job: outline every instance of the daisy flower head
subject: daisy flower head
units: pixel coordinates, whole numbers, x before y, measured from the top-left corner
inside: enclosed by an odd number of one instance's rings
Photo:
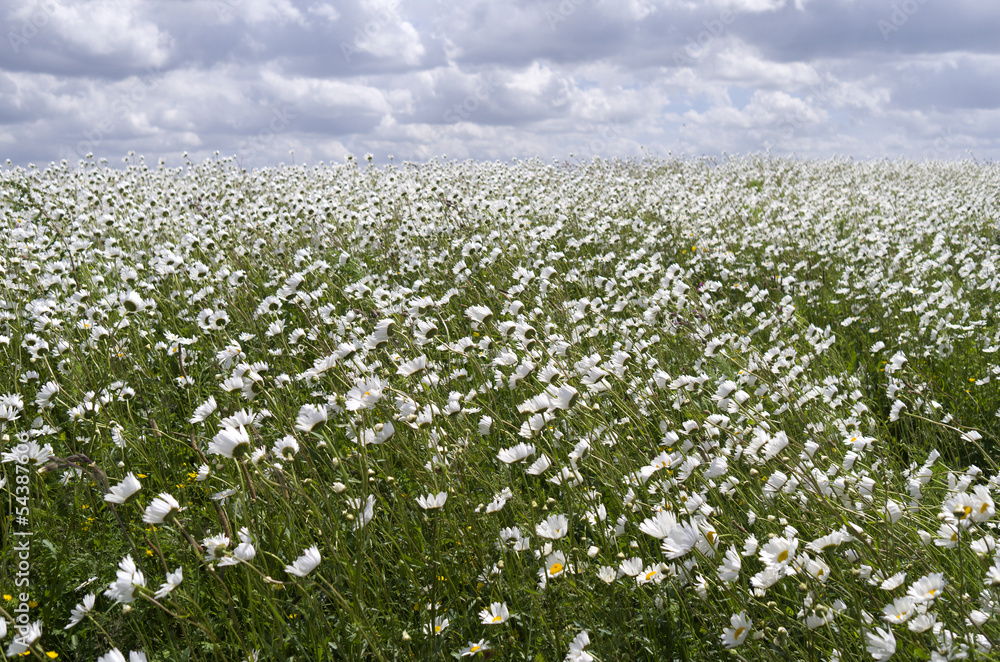
[[[241,425],[237,428],[231,427],[227,427],[215,435],[213,439],[208,445],[208,452],[232,459],[241,459],[247,452],[251,450],[251,445],[249,435],[245,427]]]
[[[425,510],[439,509],[443,507],[446,501],[448,496],[447,492],[443,491],[435,495],[431,494],[418,497],[417,502],[420,507]]]
[[[146,509],[142,520],[148,524],[161,524],[168,520],[183,510],[176,499],[168,493],[165,492],[158,495]]]
[[[507,605],[504,603],[495,602],[491,604],[489,609],[480,610],[479,614],[482,624],[491,625],[501,624],[507,621],[510,615]]]
[[[545,563],[545,575],[549,578],[553,578],[562,574],[566,569],[566,559],[564,554],[560,550],[547,555]]]
[[[421,372],[427,369],[428,365],[426,356],[422,355],[421,356],[406,362],[400,365],[397,370],[397,374],[404,376],[410,376]]]
[[[493,315],[492,311],[487,306],[474,305],[466,309],[466,316],[476,325],[488,323],[492,319]]]
[[[41,619],[30,624],[18,627],[19,635],[14,637],[12,642],[8,647],[6,653],[8,657],[18,656],[28,651],[35,642],[41,637],[43,624]]]
[[[105,596],[123,604],[128,604],[134,600],[134,590],[136,586],[145,587],[145,579],[143,573],[138,568],[131,556],[127,555],[119,564],[115,580],[104,593]]]
[[[133,473],[129,472],[120,484],[110,488],[110,492],[104,496],[106,502],[118,504],[124,504],[127,500],[141,489],[141,485],[139,481]]]
[[[563,538],[568,532],[568,518],[564,515],[560,514],[551,515],[545,520],[536,526],[536,533],[541,537],[555,540]]]
[[[71,611],[71,615],[69,623],[65,627],[66,630],[70,629],[82,621],[86,614],[92,610],[94,606],[96,598],[96,594],[90,593],[84,597],[82,602],[78,604]]]
[[[522,462],[535,453],[536,446],[522,442],[513,447],[500,450],[497,455],[498,459],[507,464]]]
[[[914,613],[915,602],[910,596],[903,596],[896,599],[890,604],[883,607],[883,619],[891,624],[897,624],[906,622]]]
[[[328,416],[326,408],[322,405],[310,404],[305,404],[300,409],[296,421],[295,429],[305,432],[311,432],[317,427],[327,422]]]
[[[429,623],[424,625],[423,630],[425,634],[430,634],[439,635],[447,628],[450,623],[448,618],[441,616],[437,616],[434,620],[433,624]]]
[[[583,649],[590,644],[589,633],[585,630],[578,633],[571,642],[567,654],[565,658],[566,662],[593,662],[595,658]]]
[[[209,396],[208,400],[197,408],[189,421],[192,424],[200,423],[206,420],[211,414],[215,412],[217,408],[217,404],[214,396]]]
[[[767,566],[771,567],[778,566],[786,566],[794,559],[798,544],[798,538],[787,538],[775,537],[768,541],[761,549],[759,553],[760,561]]]
[[[483,638],[478,642],[469,642],[466,648],[459,652],[462,657],[471,656],[491,650],[489,644]]]
[[[299,451],[299,446],[295,438],[290,435],[287,435],[274,443],[272,447],[272,452],[276,457],[288,460],[293,458],[295,454]]]
[[[154,594],[154,598],[161,599],[170,593],[180,584],[183,579],[183,572],[182,567],[178,567],[174,572],[167,574],[165,583],[161,584],[160,589]]]
[[[104,655],[99,657],[97,662],[126,662],[126,660],[123,653],[117,648],[114,648]],[[147,662],[147,658],[144,652],[140,651],[130,651],[129,655],[128,662]]]
[[[732,615],[730,619],[731,627],[723,629],[722,644],[728,649],[732,649],[744,643],[749,633],[752,624],[752,620],[748,618],[745,611],[741,611],[740,613]]]
[[[285,566],[285,571],[290,574],[303,578],[313,571],[321,562],[321,556],[317,546],[313,546],[305,550],[301,556],[291,565]]]
[[[942,591],[947,583],[944,577],[943,573],[933,573],[920,578],[910,586],[907,594],[918,603],[933,601]]]
[[[896,650],[896,641],[891,628],[885,629],[880,627],[875,629],[874,633],[870,631],[866,632],[867,646],[867,650],[877,662],[883,662],[891,658],[894,654]]]
[[[344,407],[349,411],[356,411],[372,408],[382,397],[383,391],[387,384],[382,380],[377,377],[372,377],[366,380],[358,382],[355,386],[348,391]]]

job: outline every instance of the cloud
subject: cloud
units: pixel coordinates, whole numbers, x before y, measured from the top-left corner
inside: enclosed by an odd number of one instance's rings
[[[982,159],[1000,156],[1000,90],[992,83],[1000,72],[1000,45],[992,29],[1000,18],[1000,5],[964,0],[944,4],[927,0],[901,0],[896,3],[789,0],[502,0],[178,0],[167,4],[145,0],[0,0],[6,42],[0,50],[0,146],[17,163],[75,160],[89,152],[117,161],[129,149],[177,162],[184,151],[200,159],[215,153],[236,154],[251,167],[289,159],[340,160],[345,151],[417,161],[445,154],[458,158],[575,157],[679,153],[718,154],[763,150],[817,157],[833,155],[962,158],[971,151]]]

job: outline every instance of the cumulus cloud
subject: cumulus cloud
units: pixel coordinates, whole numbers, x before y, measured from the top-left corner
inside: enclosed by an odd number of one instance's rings
[[[628,0],[614,4],[605,0],[469,0],[187,0],[168,3],[134,0],[0,0],[5,42],[0,50],[0,148],[15,163],[77,160],[89,153],[116,161],[129,150],[177,163],[185,152],[195,158],[234,153],[249,167],[289,160],[341,160],[346,152],[413,160],[437,157],[472,158],[631,156],[672,153],[715,154],[766,150],[815,157],[850,154],[859,157],[995,158],[999,149],[1000,93],[992,83],[1000,69],[1000,44],[990,28],[1000,17],[1000,6],[967,0],[947,4],[909,0],[889,5],[841,0]]]

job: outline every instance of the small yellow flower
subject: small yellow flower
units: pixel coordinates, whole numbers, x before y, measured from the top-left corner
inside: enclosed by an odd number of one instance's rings
[[[57,653],[53,651],[50,651],[45,654],[51,659],[55,659],[58,657],[58,653]]]
[[[14,598],[12,596],[8,594],[4,594],[3,597],[4,600],[9,602],[10,601]]]

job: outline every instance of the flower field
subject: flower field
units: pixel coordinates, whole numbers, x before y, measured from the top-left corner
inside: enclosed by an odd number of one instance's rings
[[[95,163],[0,171],[0,321],[0,515],[0,653],[42,660],[528,660],[991,660],[1000,648],[1000,566],[995,501],[1000,489],[1000,168],[993,164],[783,160],[765,157],[548,164],[543,161],[291,166],[247,172],[226,158],[171,169],[132,157],[119,170]]]

